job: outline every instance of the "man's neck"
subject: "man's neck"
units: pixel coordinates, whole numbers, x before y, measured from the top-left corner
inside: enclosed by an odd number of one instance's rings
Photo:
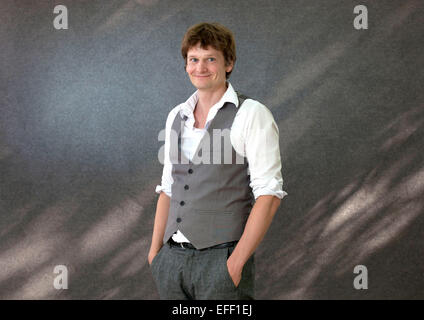
[[[225,93],[228,86],[226,82],[225,85],[220,88],[220,89],[212,91],[204,90],[198,90],[198,101],[195,108],[199,108],[200,113],[203,114],[207,115],[211,107],[217,103],[222,97]]]

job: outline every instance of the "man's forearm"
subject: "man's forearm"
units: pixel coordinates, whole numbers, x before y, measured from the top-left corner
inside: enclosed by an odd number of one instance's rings
[[[170,205],[170,198],[162,191],[158,199],[155,216],[152,240],[150,251],[151,252],[155,253],[159,251],[163,244],[163,239],[165,231]]]
[[[266,233],[280,204],[281,200],[274,196],[269,195],[265,195],[257,198],[257,199],[252,209],[248,219],[243,233],[231,256],[232,263],[234,270],[242,270],[243,266],[259,245]]]

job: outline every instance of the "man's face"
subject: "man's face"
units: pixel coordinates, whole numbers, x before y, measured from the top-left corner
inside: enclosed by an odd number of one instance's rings
[[[216,90],[225,86],[226,80],[226,72],[230,72],[233,66],[233,64],[226,65],[224,56],[222,52],[217,50],[210,46],[205,49],[201,48],[200,43],[199,43],[189,49],[187,53],[187,63],[186,70],[193,85],[199,90],[212,91]]]

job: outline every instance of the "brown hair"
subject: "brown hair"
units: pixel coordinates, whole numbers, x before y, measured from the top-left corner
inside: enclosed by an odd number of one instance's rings
[[[228,28],[218,23],[207,23],[203,22],[192,26],[187,30],[183,38],[181,46],[181,52],[185,62],[185,67],[187,64],[187,54],[188,50],[200,42],[201,48],[205,49],[209,46],[212,46],[213,48],[222,52],[225,59],[226,65],[229,65],[232,61],[234,66],[236,59],[235,41],[233,34]],[[226,73],[226,78],[228,79],[232,71]]]

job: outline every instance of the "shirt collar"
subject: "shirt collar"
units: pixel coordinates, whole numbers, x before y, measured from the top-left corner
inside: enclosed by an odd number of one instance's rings
[[[236,92],[233,88],[230,82],[227,81],[228,87],[226,91],[219,101],[210,109],[215,108],[218,110],[227,102],[233,103],[238,109],[239,103],[238,97]],[[180,110],[180,115],[183,119],[185,115],[189,118],[194,118],[193,112],[198,101],[198,90],[196,90],[190,97],[187,101],[182,104]]]

